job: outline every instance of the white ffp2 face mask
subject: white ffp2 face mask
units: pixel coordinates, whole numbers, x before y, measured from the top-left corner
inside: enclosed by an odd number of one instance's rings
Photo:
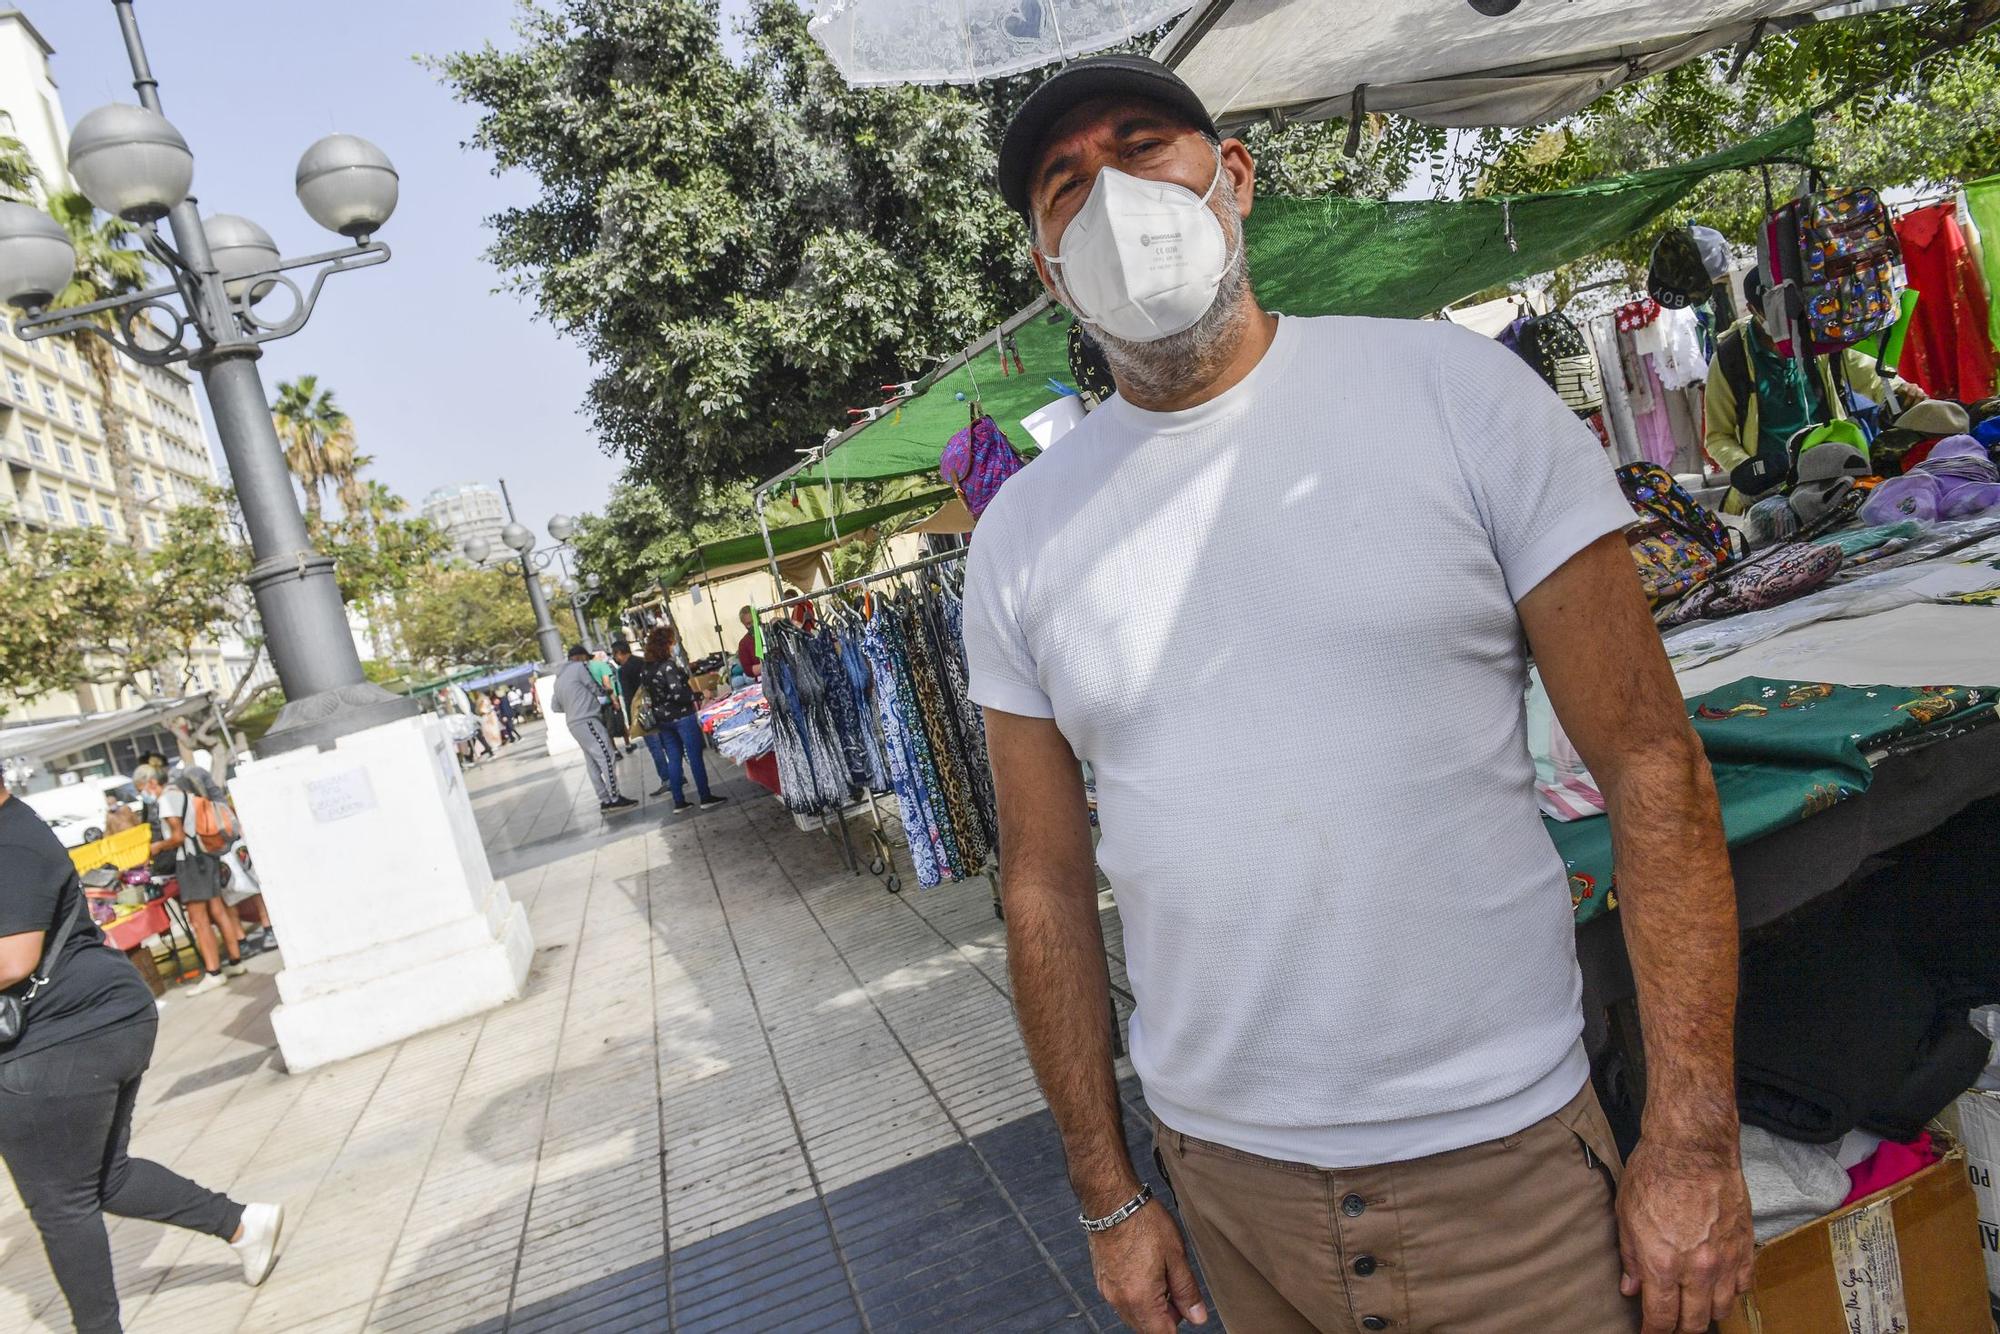
[[[1206,194],[1199,196],[1180,184],[1137,178],[1108,166],[1101,169],[1088,198],[1062,234],[1062,255],[1044,255],[1057,274],[1065,302],[1081,319],[1126,342],[1153,342],[1191,328],[1208,310],[1233,257],[1220,221],[1208,206],[1222,179],[1219,150],[1216,171]]]

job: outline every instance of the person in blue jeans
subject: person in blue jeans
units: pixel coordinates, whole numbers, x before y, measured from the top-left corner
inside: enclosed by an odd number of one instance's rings
[[[683,758],[692,770],[699,805],[705,809],[726,800],[710,791],[703,755],[703,737],[697,716],[697,697],[682,667],[675,659],[676,632],[670,624],[654,628],[647,637],[642,682],[653,712],[654,728],[645,739],[663,783],[662,791],[671,790],[675,811],[686,810],[690,804],[684,797]]]

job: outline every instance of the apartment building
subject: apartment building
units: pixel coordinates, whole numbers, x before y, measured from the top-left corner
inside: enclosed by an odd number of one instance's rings
[[[96,380],[77,348],[65,339],[20,340],[12,333],[12,310],[0,322],[0,507],[0,545],[12,531],[77,527],[97,528],[146,550],[165,540],[167,514],[219,479],[190,377],[181,367],[155,368],[118,356],[112,398],[126,420],[130,479],[139,499],[138,532],[128,532],[120,511]],[[0,10],[0,133],[22,141],[48,190],[72,188],[66,164],[67,126],[48,60],[53,51],[20,10]],[[85,686],[10,712],[10,719],[51,717],[123,706],[110,689]],[[235,681],[220,646],[198,649],[190,669],[199,688],[227,692]]]
[[[500,534],[508,521],[504,499],[497,489],[479,482],[437,488],[424,497],[420,507],[423,515],[449,536],[452,558],[463,559],[462,548],[467,541],[475,537],[485,539],[492,552],[482,564],[493,566],[514,558],[514,553],[501,543]]]

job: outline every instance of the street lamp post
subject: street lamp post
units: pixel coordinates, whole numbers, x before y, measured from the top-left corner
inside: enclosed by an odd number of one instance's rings
[[[586,615],[578,583],[569,569],[568,559],[574,550],[566,540],[575,532],[575,521],[564,514],[551,517],[547,528],[556,545],[536,551],[532,531],[518,523],[504,478],[499,482],[510,522],[500,531],[501,542],[516,553],[536,620],[538,638],[548,670],[558,669],[563,661],[561,637],[549,614],[546,592],[540,576],[554,564],[562,571],[561,591],[567,595],[579,634],[586,642],[599,638]],[[462,553],[475,564],[483,564],[493,552],[490,543],[475,536],[463,543]],[[595,593],[601,582],[594,573],[584,581],[588,591]]]
[[[305,325],[328,275],[386,262],[389,248],[370,238],[394,211],[396,172],[378,148],[350,135],[331,135],[312,145],[298,163],[297,196],[315,220],[355,242],[347,248],[286,261],[257,224],[227,214],[202,219],[189,189],[194,157],[165,116],[129,0],[114,0],[141,105],[113,104],[84,116],[71,136],[69,168],[95,205],[137,224],[146,251],[172,278],[164,285],[66,310],[45,310],[74,268],[74,254],[61,227],[29,204],[0,203],[0,297],[26,312],[14,329],[23,340],[82,333],[103,337],[131,359],[156,367],[184,361],[200,375],[251,540],[254,561],[248,580],[287,702],[258,748],[264,755],[315,745],[417,713],[419,705],[365,681],[329,558],[313,551],[281,452],[257,365],[263,343],[290,335]],[[257,309],[282,287],[291,297],[289,310]],[[287,273],[318,270],[304,291]],[[159,232],[164,218],[172,241]]]
[[[14,325],[21,338],[98,335],[142,365],[189,364],[202,378],[255,555],[249,581],[287,702],[253,764],[232,776],[231,797],[255,837],[264,900],[286,945],[270,1021],[289,1071],[300,1072],[469,1017],[519,997],[535,951],[525,912],[494,876],[443,724],[364,679],[329,560],[312,549],[284,463],[257,367],[262,345],[304,326],[328,275],[387,261],[389,250],[371,238],[396,205],[397,175],[379,148],[351,136],[332,135],[309,147],[296,168],[297,197],[315,221],[353,241],[344,249],[287,261],[257,224],[228,214],[202,218],[188,192],[194,158],[164,115],[133,16],[133,0],[114,0],[141,105],[104,107],[81,120],[71,135],[70,170],[92,204],[137,225],[146,251],[171,280],[141,292],[55,312],[46,308],[73,272],[75,257],[63,230],[31,205],[0,202],[0,296],[27,313]],[[312,270],[303,288],[290,274]]]

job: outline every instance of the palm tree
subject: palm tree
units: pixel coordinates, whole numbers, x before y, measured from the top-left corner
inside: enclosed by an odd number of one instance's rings
[[[272,413],[287,465],[305,490],[305,509],[309,524],[320,521],[324,490],[330,483],[345,494],[354,486],[358,471],[352,420],[336,404],[332,389],[320,390],[316,375],[303,375],[295,381],[280,382]]]
[[[141,290],[147,279],[147,261],[143,252],[126,245],[136,226],[117,218],[100,215],[85,196],[73,190],[51,194],[46,208],[68,234],[77,259],[70,283],[51,302],[52,310],[76,307]],[[94,334],[77,333],[68,338],[93,376],[112,481],[127,539],[135,548],[142,544],[141,511],[132,477],[128,417],[115,398],[120,363],[112,345]],[[106,328],[113,326],[109,314],[98,314],[92,321]]]
[[[16,137],[0,135],[0,199],[18,202],[31,202],[39,176],[25,147]]]

